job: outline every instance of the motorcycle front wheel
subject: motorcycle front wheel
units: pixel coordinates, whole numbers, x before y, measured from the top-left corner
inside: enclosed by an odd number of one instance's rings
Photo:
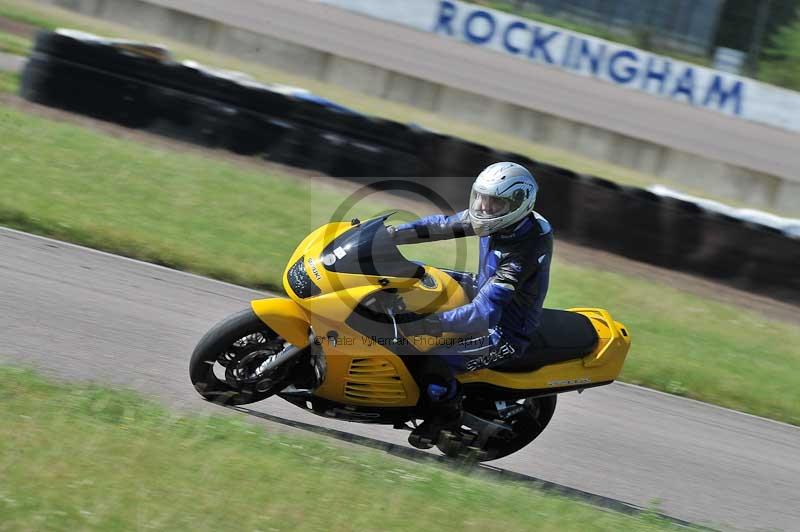
[[[191,381],[198,393],[209,401],[224,405],[243,405],[263,400],[282,390],[289,384],[287,377],[293,361],[266,372],[259,371],[291,345],[273,331],[249,309],[230,316],[217,324],[203,336],[192,354],[189,371]]]

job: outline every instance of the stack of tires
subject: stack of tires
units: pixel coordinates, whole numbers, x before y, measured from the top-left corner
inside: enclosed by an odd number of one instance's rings
[[[132,76],[118,74],[112,67],[124,62],[127,68],[145,69],[159,60],[150,57],[118,54],[116,50],[89,35],[66,31],[50,33],[39,33],[33,52],[23,72],[21,87],[23,97],[32,101],[81,113],[112,121],[132,127],[149,127],[155,119],[157,97],[149,84]],[[118,56],[124,61],[117,61]]]
[[[104,40],[88,34],[66,30],[43,32],[37,36],[33,52],[22,76],[22,95],[29,100],[107,120],[131,127],[145,129],[211,147],[218,147],[245,154],[262,153],[281,129],[276,123],[280,117],[288,114],[294,102],[288,97],[270,90],[265,86],[236,79],[232,76],[202,68],[197,65],[172,61],[168,53],[151,53],[152,47],[118,41]]]
[[[268,159],[341,177],[368,178],[374,176],[414,176],[422,166],[415,152],[417,140],[412,129],[404,124],[365,116],[315,98],[299,98],[285,91],[277,91],[235,73],[211,70],[191,62],[176,63],[167,50],[143,44],[104,39],[82,32],[61,30],[38,34],[31,58],[23,72],[22,95],[29,100],[210,147],[226,149],[240,154],[261,155]]]

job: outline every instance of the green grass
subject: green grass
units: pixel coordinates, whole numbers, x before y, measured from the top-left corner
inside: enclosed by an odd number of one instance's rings
[[[323,182],[287,176],[256,164],[232,164],[197,154],[153,147],[28,115],[0,105],[0,223],[248,285],[279,288],[280,275],[291,252],[309,230],[325,222],[336,207],[344,201],[346,191]],[[608,308],[618,320],[625,322],[633,333],[633,346],[621,379],[800,425],[800,403],[796,400],[800,382],[800,328],[683,292],[676,287],[560,261],[557,249],[548,307],[597,306]],[[445,266],[453,265],[456,242],[408,247],[409,256]],[[371,215],[388,208],[385,204],[363,202],[340,218]],[[474,252],[467,267],[474,269]]]
[[[49,15],[48,11],[50,8],[43,5],[33,5],[29,0],[14,0],[8,1],[4,0],[0,5],[0,16],[14,21],[44,29],[53,30],[57,28],[62,23],[59,19]]]
[[[18,73],[6,72],[0,72],[0,93],[17,93],[19,88],[20,76]]]
[[[82,16],[72,12],[23,0],[0,0],[0,16],[47,28],[70,27],[110,37],[136,39],[166,44],[179,58],[196,60],[210,66],[244,72],[263,82],[300,86],[361,112],[407,123],[416,123],[431,129],[504,150],[517,153],[558,166],[563,166],[579,173],[597,175],[622,184],[643,187],[661,183],[684,193],[730,203],[730,200],[714,195],[713,191],[704,190],[701,183],[696,186],[666,181],[659,177],[628,168],[531,141],[525,138],[488,129],[482,126],[459,121],[407,105],[365,95],[339,86],[261,65],[255,51],[253,56],[236,58],[215,53],[183,43],[98,19]]]
[[[32,48],[32,43],[31,39],[8,33],[0,32],[0,52],[9,54],[27,56]]]
[[[345,448],[318,438],[278,435],[234,417],[185,417],[174,415],[132,393],[96,387],[55,385],[27,371],[0,366],[0,528],[5,531],[42,530],[280,530],[336,531],[357,530],[520,530],[557,531],[677,530],[674,526],[652,515],[626,516],[515,483],[499,483],[479,474],[465,474],[428,463],[417,463],[394,458],[374,451]]]

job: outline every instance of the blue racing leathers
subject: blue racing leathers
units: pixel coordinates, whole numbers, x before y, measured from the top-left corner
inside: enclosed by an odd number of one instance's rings
[[[474,287],[475,296],[469,304],[436,314],[443,332],[459,333],[476,339],[472,342],[449,349],[449,353],[442,353],[454,369],[472,370],[490,366],[521,354],[528,346],[532,335],[537,329],[548,287],[553,240],[550,224],[536,212],[532,214],[507,231],[480,238],[479,269]],[[467,210],[450,216],[435,215],[395,227],[393,233],[397,244],[427,242],[474,235]]]

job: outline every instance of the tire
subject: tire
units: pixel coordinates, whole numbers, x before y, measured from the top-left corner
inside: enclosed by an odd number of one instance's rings
[[[225,148],[237,154],[247,156],[262,155],[266,153],[268,145],[268,133],[269,121],[262,116],[238,108],[236,113],[229,118],[225,132],[223,144]]]
[[[150,87],[135,80],[99,70],[89,69],[79,64],[65,61],[36,52],[29,60],[23,72],[21,83],[21,93],[24,98],[34,102],[118,123],[124,126],[135,128],[145,128],[155,120]]]
[[[268,398],[287,386],[286,380],[279,379],[267,390],[257,390],[255,386],[234,387],[227,381],[218,377],[214,370],[220,365],[220,360],[233,354],[228,350],[239,349],[246,355],[246,348],[235,348],[234,343],[253,335],[278,341],[283,340],[252,312],[248,309],[232,315],[220,322],[205,334],[196,347],[192,355],[189,368],[190,380],[199,394],[209,401],[223,405],[240,405],[253,403]],[[235,359],[227,360],[227,364],[235,364]]]
[[[531,161],[529,169],[534,175],[540,186],[541,198],[538,197],[537,210],[551,223],[552,227],[558,228],[559,235],[572,238],[575,231],[580,209],[576,205],[573,199],[577,196],[575,190],[579,185],[578,175],[570,170],[540,162]]]
[[[108,75],[113,75],[129,79],[147,86],[161,87],[212,100],[272,117],[286,117],[297,103],[294,99],[257,82],[236,80],[207,68],[140,56],[124,52],[105,41],[56,32],[41,32],[37,35],[34,49],[36,53],[43,54],[92,70],[98,70]]]
[[[477,450],[465,447],[459,438],[446,438],[437,443],[437,447],[442,453],[451,458],[468,458],[472,455],[480,461],[489,461],[499,459],[517,452],[537,438],[550,422],[555,410],[557,399],[556,395],[525,399],[523,412],[515,415],[513,419],[514,435],[511,440],[490,440],[486,448]]]

